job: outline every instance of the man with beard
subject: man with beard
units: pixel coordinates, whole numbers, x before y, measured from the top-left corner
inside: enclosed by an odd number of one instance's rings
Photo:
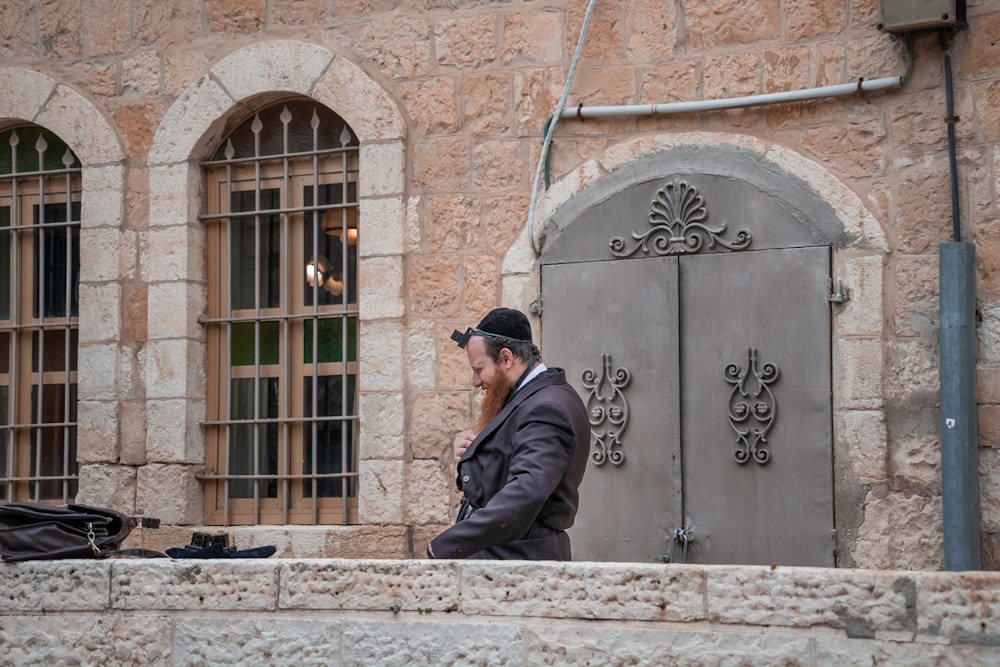
[[[456,442],[457,486],[464,494],[456,524],[433,539],[426,552],[430,558],[465,558],[547,560],[571,560],[570,540],[565,531],[572,526],[578,509],[578,489],[586,467],[590,442],[590,426],[587,411],[580,397],[566,381],[563,369],[549,369],[541,362],[539,350],[533,343],[528,318],[518,310],[502,308],[491,311],[475,328],[451,336],[467,353],[474,387],[485,390],[475,437],[470,434]]]

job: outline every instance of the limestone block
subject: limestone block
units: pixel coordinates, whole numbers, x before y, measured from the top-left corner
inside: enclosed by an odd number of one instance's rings
[[[116,610],[229,611],[272,611],[277,608],[278,592],[277,566],[275,562],[262,559],[216,559],[207,564],[194,559],[115,559],[112,566],[110,592],[111,607]]]
[[[204,355],[204,343],[183,339],[149,340],[139,358],[143,365],[146,390],[148,399],[183,398],[193,399],[205,396]]]
[[[456,104],[455,78],[447,76],[408,82],[402,86],[402,93],[407,112],[419,134],[426,135],[453,133],[458,129],[458,114]]]
[[[203,176],[199,168],[194,168],[188,163],[151,166],[149,170],[149,214],[148,227],[153,228],[163,226],[183,226],[196,219],[199,213],[200,199],[192,195],[200,190],[200,182]]]
[[[119,452],[120,462],[126,465],[143,465],[147,462],[146,449],[147,432],[146,427],[146,402],[142,400],[121,401]]]
[[[932,667],[949,664],[947,657],[954,653],[954,648],[947,645],[927,642],[897,641],[870,639],[831,637],[823,636],[815,640],[815,665],[906,665],[910,667]],[[958,663],[968,665],[985,663]]]
[[[432,40],[430,30],[424,17],[387,14],[363,26],[353,36],[356,49],[370,62],[374,63],[388,78],[414,78],[426,75],[430,72]]]
[[[361,443],[359,450],[359,459],[402,459],[404,455],[405,410],[402,395],[398,393],[363,392],[360,397],[360,421]]]
[[[129,515],[135,515],[136,468],[131,466],[93,464],[81,466],[80,473],[80,491],[75,498],[79,503],[101,507],[107,507]]]
[[[141,248],[142,264],[142,277],[147,282],[170,281],[200,281],[204,279],[204,265],[200,260],[205,254],[205,230],[203,225],[183,225],[152,227],[143,237],[144,241]]]
[[[454,319],[458,318],[462,315],[459,278],[462,264],[459,255],[415,255],[409,259],[409,312],[410,316]]]
[[[402,255],[392,257],[372,257],[360,259],[358,272],[360,311],[361,321],[402,317],[405,312],[403,297],[403,285],[404,281]]]
[[[886,368],[885,391],[887,397],[900,398],[908,394],[935,393],[940,391],[937,346],[936,337],[929,339],[901,339],[887,343],[885,351],[886,359]]]
[[[835,430],[837,443],[846,449],[844,458],[862,483],[885,482],[888,472],[886,468],[887,434],[884,413],[880,411],[845,410],[835,413]]]
[[[860,33],[862,37],[849,40],[846,51],[846,81],[856,81],[862,77],[869,79],[903,74],[906,70],[904,51],[902,40],[885,39],[885,36],[869,29]],[[942,85],[939,89],[944,90]]]
[[[827,627],[844,630],[853,636],[874,636],[874,632],[888,630],[914,630],[916,621],[913,607],[914,581],[899,573],[856,571],[848,580],[836,574],[836,570],[821,568],[775,568],[736,566],[710,568],[707,575],[708,617],[715,622],[770,626],[799,627]]]
[[[881,342],[876,339],[849,339],[837,341],[834,347],[834,384],[838,407],[857,409],[871,409],[881,407],[882,397],[880,371],[882,367],[882,353]]]
[[[653,626],[623,623],[617,627],[573,624],[547,625],[533,624],[526,629],[525,646],[526,664],[567,666],[602,665],[618,667],[676,665],[721,666],[749,661],[756,665],[807,665],[811,639],[799,636],[743,632],[736,634],[708,631],[694,631],[676,632],[661,625]]]
[[[199,466],[151,463],[138,468],[137,487],[136,497],[141,499],[142,505],[137,507],[137,512],[160,519],[163,524],[193,525],[201,522],[203,496],[201,483],[195,478],[195,474],[200,470]]]
[[[80,238],[80,262],[81,268],[80,279],[82,284],[111,281],[119,278],[119,269],[121,265],[120,246],[122,234],[120,230],[106,227],[83,229]],[[81,322],[81,328],[86,327],[86,322]],[[91,312],[85,308],[83,312]]]
[[[486,140],[474,144],[471,155],[472,181],[479,190],[490,193],[517,188],[524,180],[527,170],[521,149],[522,143],[518,140]]]
[[[426,250],[439,253],[473,248],[479,245],[480,237],[480,206],[478,198],[462,194],[430,195],[424,198],[426,212],[422,220],[420,240]]]
[[[853,556],[856,566],[866,568],[923,569],[931,570],[940,569],[943,563],[943,541],[940,497],[878,491],[869,493],[865,499],[864,521],[859,527]]]
[[[469,186],[470,158],[471,150],[468,139],[462,137],[431,138],[420,142],[413,151],[413,184],[425,193],[440,192],[455,192],[466,191]]]
[[[266,6],[264,0],[216,0],[205,4],[205,19],[208,30],[214,32],[219,32],[231,35],[244,35],[257,32],[264,28],[266,21]]]
[[[483,234],[490,249],[501,255],[507,252],[510,247],[524,230],[530,198],[527,193],[519,195],[513,194],[485,198],[482,214],[482,226]]]
[[[982,319],[977,328],[980,352],[979,357],[981,361],[992,364],[1000,361],[1000,305],[983,305],[978,312]]]
[[[164,113],[149,152],[147,161],[152,175],[152,168],[161,165],[185,162],[193,157],[192,153],[197,145],[213,145],[219,137],[209,136],[208,131],[233,105],[234,101],[214,79],[206,75],[186,88],[184,92]]]
[[[897,250],[904,253],[925,255],[930,258],[937,254],[939,244],[952,241],[951,206],[949,197],[928,197],[929,192],[948,192],[950,187],[947,169],[942,163],[939,168],[929,172],[904,170],[895,197],[896,211],[892,221],[897,235]]]
[[[449,340],[450,331],[446,327],[427,320],[413,319],[408,321],[406,348],[407,387],[419,392],[437,388],[440,374],[438,348],[445,348]]]
[[[175,625],[174,637],[173,665],[212,665],[237,667],[259,663],[266,655],[266,664],[276,667],[292,667],[336,664],[340,651],[341,622],[324,619],[287,617],[273,618],[237,618],[213,616],[208,618],[182,620]]]
[[[199,317],[206,312],[206,288],[199,283],[174,281],[150,284],[147,291],[145,312],[137,315],[143,318],[149,339],[192,338],[198,339],[204,336],[204,326],[199,323]]]
[[[498,305],[499,269],[496,258],[490,255],[467,255],[462,258],[463,299],[466,312],[472,315],[477,321]]]
[[[84,165],[101,165],[119,163],[123,158],[123,151],[117,134],[111,126],[107,118],[85,97],[69,87],[60,85],[54,91],[36,117],[35,122],[51,130],[73,148],[77,156]]]
[[[508,74],[482,73],[471,73],[465,77],[462,89],[464,102],[463,115],[465,122],[465,129],[473,135],[506,135],[511,127],[511,105],[510,101],[511,81]]]
[[[457,610],[463,591],[460,586],[459,563],[452,561],[448,562],[381,560],[338,560],[283,562],[278,573],[281,583],[279,609],[342,610],[360,610],[386,612],[388,619],[394,604],[402,611],[452,612]]]
[[[51,612],[66,611],[77,612],[106,610],[108,606],[107,590],[111,569],[110,560],[75,560],[27,561],[0,565],[3,573],[4,585],[0,594],[0,619],[12,615],[16,612]],[[9,642],[14,639],[4,618],[5,653],[9,656]],[[53,621],[66,622],[53,616]]]
[[[625,26],[626,31],[625,44],[625,53],[629,62],[640,64],[670,58],[674,53],[677,41],[677,27],[674,20],[675,9],[658,0],[633,0],[627,7]]]
[[[434,25],[434,42],[438,65],[451,66],[469,69],[476,69],[493,62],[496,58],[496,18],[490,14],[482,14],[441,21]]]
[[[359,159],[362,176],[359,188],[360,198],[383,196],[398,196],[403,192],[404,184],[404,166],[403,145],[401,141],[393,141],[384,143],[363,143],[359,150]]]
[[[326,48],[310,43],[288,40],[260,42],[238,49],[212,67],[212,73],[235,100],[242,100],[264,91],[279,90],[307,94],[333,59],[333,54]]]
[[[38,49],[37,34],[35,28],[38,18],[37,4],[32,0],[13,0],[0,4],[0,56],[6,58],[19,54],[28,54],[37,55]],[[0,83],[0,88],[6,91],[13,90]]]
[[[82,282],[79,286],[79,303],[80,311],[88,315],[80,320],[79,337],[81,342],[92,343],[106,342],[110,343],[118,340],[121,332],[121,286],[116,283],[97,284]],[[111,259],[115,258],[112,252]]]
[[[533,68],[524,70],[518,69],[513,74],[513,102],[515,126],[515,137],[538,137],[556,106],[562,91],[560,81],[564,81],[561,69],[551,68]]]
[[[593,63],[619,63],[623,57],[623,33],[622,29],[624,4],[620,3],[594,3],[581,54],[580,62]],[[573,3],[567,6],[566,27],[564,37],[566,41],[563,51],[566,55],[575,53],[582,29],[583,20],[589,3]],[[561,83],[564,77],[556,77]]]
[[[103,55],[119,53],[128,45],[130,29],[130,0],[102,0],[89,5],[86,11],[81,13],[83,50],[86,55]]]
[[[4,636],[4,660],[6,664],[65,665],[72,664],[114,667],[127,667],[138,664],[151,665],[162,664],[163,657],[170,655],[172,621],[165,615],[146,615],[132,618],[110,617],[104,614],[87,613],[71,616],[25,616],[2,619],[0,627]]]
[[[363,198],[359,203],[359,216],[362,233],[359,238],[358,253],[361,258],[389,255],[402,255],[405,251],[405,219],[401,197]]]
[[[922,633],[945,636],[995,647],[1000,634],[1000,587],[994,573],[980,572],[965,572],[961,573],[931,573],[919,579],[916,591],[916,604],[920,612],[919,629]]]
[[[981,529],[985,533],[1000,533],[1000,450],[980,447],[978,451]]]
[[[133,23],[136,41],[141,44],[164,47],[190,43],[193,36],[200,36],[202,29],[200,17],[200,4],[193,2],[178,2],[164,3],[159,0],[138,0],[132,4],[134,15]]]
[[[564,41],[562,16],[559,12],[542,10],[511,13],[503,17],[504,24],[500,56],[501,62],[506,65],[540,65],[557,63],[562,59]]]
[[[455,434],[469,428],[468,397],[467,392],[422,392],[417,394],[413,403],[409,432],[410,448],[414,458],[450,460],[452,443]]]
[[[644,621],[696,621],[705,619],[706,573],[694,566],[665,566],[657,564],[633,564],[626,568],[617,563],[527,563],[469,561],[462,563],[462,611],[468,614],[482,614],[487,609],[495,616],[515,616]],[[560,582],[557,586],[540,587],[527,584],[534,581]]]
[[[402,522],[403,493],[404,485],[404,463],[400,461],[362,460],[359,464],[359,490],[358,495],[360,519],[362,523],[398,524]]]
[[[364,349],[360,362],[361,391],[390,392],[401,392],[403,388],[402,361],[402,344],[404,333],[403,328],[396,322],[364,322],[362,329],[363,345]]]
[[[0,117],[32,121],[40,110],[55,88],[55,81],[49,77],[38,72],[12,67],[0,68],[0,88],[6,92],[0,100]],[[6,16],[9,9],[13,8],[13,4],[4,3],[0,11]],[[4,27],[12,24],[0,23]]]
[[[447,453],[443,455],[444,462],[437,460],[414,460],[407,463],[405,471],[404,506],[404,521],[409,525],[446,524],[451,520],[451,498],[449,490],[454,488],[455,466],[450,446]],[[414,550],[419,554],[423,554],[426,546],[414,544]]]
[[[205,457],[204,434],[199,422],[205,415],[204,402],[191,397],[187,399],[150,400],[146,401],[146,428],[147,436],[145,453],[148,461],[160,463],[181,463],[198,464],[203,462]]]
[[[867,255],[847,258],[844,263],[843,276],[835,276],[834,280],[842,279],[845,287],[850,290],[850,300],[834,310],[834,328],[837,335],[876,335],[883,329],[883,309],[882,305],[883,289],[883,260],[881,256]]]
[[[80,400],[113,400],[117,397],[116,390],[116,383],[118,355],[117,345],[113,343],[100,343],[96,344],[81,344],[78,349],[78,388]]]
[[[760,87],[762,63],[761,57],[752,53],[734,53],[708,57],[704,64],[703,75],[704,99],[720,99],[758,94],[762,92]],[[752,126],[762,111],[758,108],[751,107],[743,109],[733,109],[722,112],[729,123],[743,127]]]
[[[81,55],[81,12],[71,4],[56,2],[42,3],[38,19],[38,36],[43,54],[60,58],[73,58]]]
[[[929,494],[940,492],[940,476],[941,454],[938,431],[940,419],[937,409],[937,394],[924,395],[912,394],[900,401],[890,400],[887,405],[886,416],[889,438],[889,469],[894,488]]]
[[[270,4],[270,22],[275,25],[297,25],[302,26],[325,25],[327,10],[327,0],[273,0]]]
[[[405,126],[399,109],[393,98],[367,74],[355,64],[346,59],[337,57],[332,62],[315,85],[312,92],[313,97],[333,109],[347,121],[362,143],[400,139],[405,135]],[[364,104],[358,104],[358,100],[364,100]]]
[[[785,8],[783,12],[786,23],[786,38],[790,40],[798,40],[819,35],[840,33],[846,23],[845,10],[843,4],[816,1],[799,3]]]
[[[655,65],[645,68],[640,86],[639,97],[639,103],[660,104],[658,103],[689,101],[696,99],[698,81],[697,74],[698,60],[683,60],[681,61]]]
[[[79,463],[94,462],[116,462],[118,458],[118,422],[117,413],[118,405],[116,401],[97,401],[79,400],[77,406],[77,459]]]
[[[573,100],[584,105],[605,105],[630,104],[636,101],[638,91],[636,79],[631,68],[605,67],[581,67],[574,79],[572,88]],[[561,129],[587,134],[587,129],[577,123],[568,123]],[[586,121],[592,124],[593,120]]]
[[[163,93],[173,99],[180,97],[188,87],[201,78],[209,69],[213,60],[207,52],[202,50],[170,50],[164,56],[164,88]],[[161,7],[170,8],[170,5],[154,5],[149,11],[157,11]],[[182,41],[186,42],[190,41],[190,33],[184,32]],[[146,26],[137,25],[137,30],[141,33]],[[139,0],[140,3],[156,2],[156,0]],[[168,36],[160,38],[174,39]]]
[[[124,204],[123,192],[125,169],[120,165],[114,164],[84,168],[81,176],[84,193],[81,204],[81,227],[84,236],[94,228],[120,229],[123,220]],[[111,273],[111,277],[116,277],[117,264],[111,261],[102,272],[107,271]]]
[[[159,94],[162,75],[161,70],[161,61],[159,53],[155,51],[145,51],[123,59],[121,73],[121,88],[123,94],[132,94],[153,96]]]
[[[522,629],[516,626],[487,623],[444,623],[437,620],[443,615],[435,614],[428,618],[411,621],[389,617],[384,620],[353,619],[343,626],[343,664],[348,665],[518,665],[522,664]],[[406,614],[406,620],[414,614]]]
[[[699,50],[767,40],[781,32],[781,5],[777,0],[720,0],[719,2],[703,3],[696,0],[681,0],[689,44],[689,48]]]

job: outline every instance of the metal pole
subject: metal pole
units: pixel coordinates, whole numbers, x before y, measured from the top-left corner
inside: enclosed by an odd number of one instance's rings
[[[939,245],[940,353],[940,397],[941,471],[944,543],[944,568],[949,571],[981,569],[976,380],[975,281],[975,244],[952,242]]]

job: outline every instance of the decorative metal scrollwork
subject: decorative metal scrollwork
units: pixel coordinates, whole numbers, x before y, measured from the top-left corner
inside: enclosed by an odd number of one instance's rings
[[[622,390],[630,381],[631,372],[623,366],[611,373],[611,356],[607,353],[602,353],[602,368],[599,376],[593,369],[587,369],[581,374],[584,387],[590,390],[587,401],[592,436],[591,441],[595,449],[590,456],[594,465],[603,466],[608,460],[617,467],[625,461],[625,455],[621,448],[621,438],[628,425],[629,417],[629,406]]]
[[[772,455],[767,447],[767,436],[773,425],[776,417],[776,402],[770,386],[778,378],[779,370],[777,365],[770,362],[764,363],[758,368],[757,350],[749,347],[747,368],[743,369],[735,362],[726,366],[724,373],[726,381],[733,385],[729,400],[729,421],[737,437],[737,447],[734,457],[737,463],[744,464],[751,460],[763,465],[770,461]]]
[[[745,229],[739,231],[733,241],[723,240],[719,235],[727,230],[724,223],[715,228],[707,226],[708,214],[703,198],[696,188],[684,180],[675,178],[660,189],[651,203],[648,221],[652,228],[641,234],[633,230],[632,237],[637,243],[631,250],[626,249],[626,240],[621,237],[613,237],[609,243],[611,254],[617,257],[629,257],[639,250],[648,255],[651,250],[660,256],[698,253],[705,244],[710,249],[718,244],[730,250],[743,250],[751,244],[751,233]]]

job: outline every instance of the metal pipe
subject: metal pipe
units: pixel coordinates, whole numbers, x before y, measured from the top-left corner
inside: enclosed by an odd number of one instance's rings
[[[981,569],[980,544],[980,508],[978,470],[978,440],[976,386],[975,276],[975,245],[967,243],[944,243],[939,246],[940,376],[940,397],[941,474],[944,550],[944,569],[952,571]]]
[[[814,88],[719,99],[642,105],[586,106],[563,109],[559,115],[563,118],[573,118],[582,119],[596,117],[651,115],[697,112],[801,101],[829,97],[836,97],[901,87],[905,84],[905,76],[894,76],[867,81],[860,79],[855,83],[840,84]]]
[[[952,72],[950,54],[944,53],[944,66],[946,97],[946,118],[951,191],[953,239],[956,243],[961,241],[960,219],[957,170],[955,125],[958,120],[954,113],[954,102]]]

